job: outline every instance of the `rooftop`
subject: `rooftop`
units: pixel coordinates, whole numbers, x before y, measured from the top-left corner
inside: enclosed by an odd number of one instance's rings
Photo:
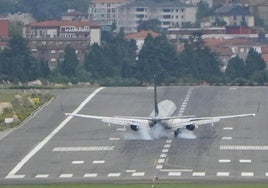
[[[144,39],[146,38],[148,34],[150,34],[154,37],[160,36],[159,35],[159,33],[157,33],[151,30],[142,30],[142,31],[134,33],[127,34],[125,37],[127,39]]]
[[[231,15],[233,16],[238,15],[247,16],[251,15],[251,14],[248,8],[246,7],[244,7],[238,4],[224,4],[223,6],[215,10],[215,15],[221,15],[219,16],[226,15]]]
[[[97,23],[89,21],[77,21],[61,20],[48,20],[50,21],[35,22],[31,22],[29,25],[29,26],[34,27],[51,27],[68,26],[72,26],[81,27],[85,26],[94,27],[99,27],[99,25]]]
[[[195,6],[183,3],[176,1],[168,1],[156,2],[149,0],[145,1],[137,1],[130,3],[126,5],[123,6],[126,7],[142,7],[159,8],[168,8],[185,7],[193,7]]]

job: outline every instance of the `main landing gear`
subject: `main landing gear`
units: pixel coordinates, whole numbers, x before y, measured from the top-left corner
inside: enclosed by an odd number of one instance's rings
[[[182,130],[178,129],[174,131],[174,137],[176,138],[178,135],[179,133],[180,135],[181,131]]]

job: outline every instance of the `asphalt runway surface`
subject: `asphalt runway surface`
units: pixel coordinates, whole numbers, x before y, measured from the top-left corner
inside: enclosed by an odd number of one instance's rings
[[[56,97],[20,126],[4,136],[0,137],[0,183],[6,184],[19,183],[81,182],[147,182],[176,181],[180,182],[189,181],[203,181],[207,182],[214,181],[233,181],[237,182],[250,181],[266,182],[268,178],[268,88],[264,87],[182,87],[158,87],[158,102],[165,99],[173,101],[177,106],[176,115],[216,116],[249,113],[256,113],[256,117],[251,117],[223,120],[213,126],[209,125],[199,126],[193,133],[185,132],[181,133],[178,138],[173,138],[173,132],[167,133],[165,138],[153,140],[142,140],[140,134],[131,131],[128,127],[109,125],[97,120],[79,118],[75,117],[65,117],[64,112],[70,112],[107,116],[149,116],[154,107],[153,100],[153,87],[92,88],[57,90],[51,91]]]

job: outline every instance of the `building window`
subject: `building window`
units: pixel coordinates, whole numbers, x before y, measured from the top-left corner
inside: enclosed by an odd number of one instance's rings
[[[54,62],[56,62],[56,60],[57,59],[53,58],[49,61]]]
[[[136,8],[136,12],[144,12],[144,8]]]
[[[163,19],[170,19],[171,16],[169,15],[163,15]]]
[[[51,54],[55,54],[57,52],[55,50],[51,50]]]
[[[169,9],[162,9],[163,12],[171,12],[171,10]]]

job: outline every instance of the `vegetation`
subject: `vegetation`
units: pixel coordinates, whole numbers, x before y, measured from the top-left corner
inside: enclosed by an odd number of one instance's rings
[[[42,105],[46,102],[51,99],[51,95],[47,93],[43,94],[35,92],[24,92],[6,91],[2,90],[0,94],[0,100],[1,98],[0,105],[0,131],[4,130],[8,128],[14,127],[18,125],[26,118],[35,110],[41,105]],[[5,118],[13,118],[13,122],[9,123],[4,122]]]
[[[95,44],[89,47],[83,64],[78,63],[78,59],[74,49],[69,45],[65,48],[63,61],[59,61],[56,69],[52,71],[49,70],[48,65],[44,60],[39,60],[30,55],[30,51],[27,47],[25,40],[20,36],[15,36],[10,39],[9,44],[10,48],[0,51],[0,80],[5,81],[10,81],[14,83],[23,83],[37,79],[59,83],[71,83],[86,82],[95,83],[103,85],[140,85],[143,83],[153,83],[153,75],[157,75],[160,83],[170,84],[183,83],[208,83],[212,84],[229,83],[244,85],[244,84],[251,85],[255,84],[262,85],[268,81],[268,73],[265,69],[266,65],[260,54],[253,49],[250,50],[245,61],[236,56],[230,60],[225,73],[221,72],[221,62],[216,54],[212,50],[205,46],[200,33],[194,33],[189,39],[184,41],[184,50],[178,54],[175,48],[168,40],[165,35],[160,35],[156,37],[148,35],[141,50],[137,54],[137,47],[134,40],[125,40],[123,32],[114,36],[110,35],[102,45]]]

